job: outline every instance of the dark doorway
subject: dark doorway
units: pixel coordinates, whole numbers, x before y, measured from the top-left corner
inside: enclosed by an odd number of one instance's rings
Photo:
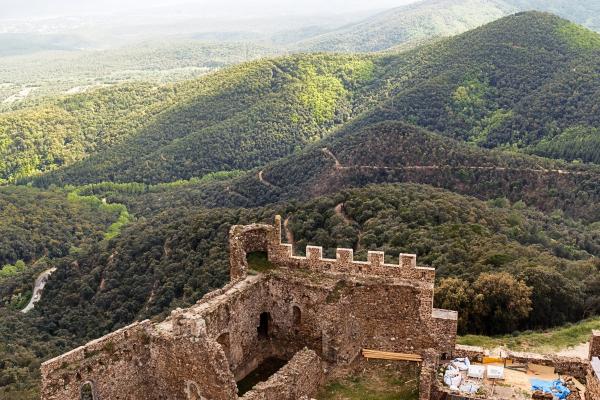
[[[257,329],[259,338],[264,339],[268,339],[270,335],[271,324],[272,320],[270,313],[266,312],[264,312],[260,314],[260,321],[259,325]]]

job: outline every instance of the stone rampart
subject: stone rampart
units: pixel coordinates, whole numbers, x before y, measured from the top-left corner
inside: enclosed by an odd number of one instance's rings
[[[89,382],[98,398],[131,399],[136,398],[138,388],[148,386],[146,368],[149,358],[150,350],[147,330],[152,326],[148,320],[121,329],[42,364],[41,369],[43,378],[41,392],[43,400],[64,400],[79,399],[82,386]]]
[[[338,249],[336,259],[324,258],[322,247],[308,246],[306,257],[292,255],[292,245],[281,243],[281,218],[277,216],[275,225],[233,226],[230,231],[231,281],[224,287],[208,294],[190,308],[174,310],[168,318],[156,324],[147,321],[122,329],[48,362],[42,366],[42,400],[69,400],[79,398],[82,386],[88,384],[92,387],[95,400],[156,399],[234,400],[238,398],[236,382],[245,377],[269,357],[291,360],[281,371],[243,397],[247,400],[298,399],[311,395],[323,378],[322,364],[327,365],[328,372],[344,370],[360,357],[362,348],[422,354],[429,361],[454,352],[458,313],[433,308],[435,270],[417,266],[415,255],[401,254],[398,264],[386,264],[383,252],[368,252],[368,261],[355,261],[352,249]],[[272,267],[263,273],[249,272],[247,257],[251,252],[265,252]],[[431,375],[431,364],[424,363],[425,379]]]

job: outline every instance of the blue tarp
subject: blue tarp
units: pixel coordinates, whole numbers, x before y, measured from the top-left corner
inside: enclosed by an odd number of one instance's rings
[[[531,378],[530,382],[532,386],[532,390],[536,391],[537,390],[552,394],[556,397],[562,400],[566,399],[569,394],[570,394],[570,390],[560,380],[548,381],[539,379]]]

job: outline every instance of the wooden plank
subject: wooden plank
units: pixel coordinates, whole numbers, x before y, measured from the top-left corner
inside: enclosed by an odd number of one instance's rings
[[[397,353],[366,349],[362,349],[362,353],[365,358],[373,359],[392,360],[404,361],[421,362],[423,357],[417,354]]]
[[[503,363],[503,359],[498,357],[483,357],[483,364],[499,363]]]

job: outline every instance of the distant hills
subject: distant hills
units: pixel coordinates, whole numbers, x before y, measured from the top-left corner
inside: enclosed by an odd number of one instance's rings
[[[554,15],[541,12],[519,12],[458,35],[371,54],[296,54],[250,61],[187,80],[188,68],[210,65],[211,56],[222,67],[269,49],[242,44],[202,46],[186,40],[104,54],[101,69],[112,67],[114,82],[93,84],[96,64],[68,53],[56,54],[63,76],[93,81],[79,90],[10,103],[0,115],[0,329],[0,361],[0,398],[10,400],[39,399],[39,362],[142,318],[162,318],[175,308],[188,306],[228,280],[227,236],[231,225],[271,221],[276,213],[284,216],[285,239],[301,254],[307,244],[324,246],[327,256],[337,247],[352,247],[358,259],[366,259],[367,250],[379,250],[396,259],[399,253],[416,253],[423,264],[435,267],[446,294],[472,287],[481,274],[509,274],[508,280],[531,287],[531,314],[511,323],[479,324],[480,309],[461,313],[460,332],[492,334],[546,328],[600,314],[600,79],[600,35]],[[34,278],[47,268],[56,268],[35,308],[25,315],[19,312],[29,299]],[[43,68],[18,66],[36,56],[15,56],[2,66],[26,78],[29,70],[50,81]],[[490,307],[504,308],[510,300],[485,300]],[[116,78],[131,74],[125,83]]]
[[[401,53],[363,56],[302,55],[244,64],[200,79],[163,87],[139,86],[109,88],[69,97],[56,102],[0,116],[0,125],[5,127],[4,167],[0,169],[0,177],[10,181],[47,172],[37,180],[38,184],[84,184],[104,181],[156,183],[196,177],[223,170],[248,170],[293,153],[330,135],[386,121],[401,121],[477,146],[537,154],[559,159],[600,162],[595,127],[599,125],[596,99],[600,88],[596,73],[599,67],[600,35],[550,14],[529,12],[507,17],[465,34]],[[49,144],[33,138],[54,128],[65,139]],[[66,123],[40,123],[39,115],[61,115]],[[20,144],[24,142],[31,155],[23,158]],[[78,149],[62,156],[67,147]]]
[[[551,12],[595,30],[600,30],[600,4],[585,0],[567,1],[563,0],[424,0],[408,5],[388,10],[359,22],[350,24],[335,30],[300,41],[296,46],[300,49],[314,51],[359,52],[379,51],[389,49],[402,44],[458,34],[516,12],[534,10]]]

